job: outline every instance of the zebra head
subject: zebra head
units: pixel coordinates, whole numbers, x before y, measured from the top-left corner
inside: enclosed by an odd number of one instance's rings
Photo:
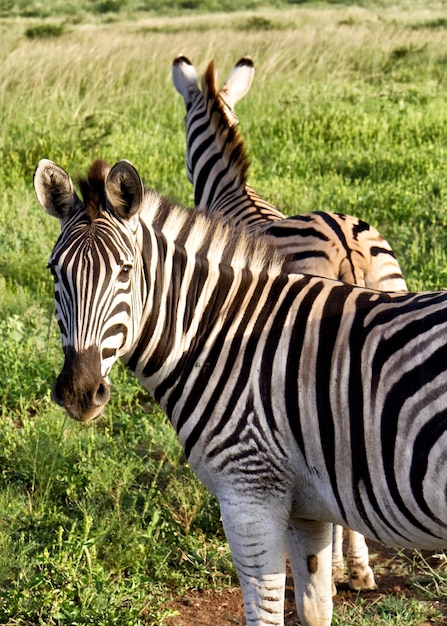
[[[233,120],[234,124],[239,123],[234,108],[238,101],[244,97],[248,92],[251,86],[254,75],[254,64],[252,60],[249,56],[245,56],[238,61],[228,77],[224,85],[218,93],[220,97],[224,102],[227,108],[227,114],[229,118]],[[200,93],[198,82],[197,73],[189,58],[179,54],[174,60],[172,66],[172,77],[175,88],[184,98],[185,104],[187,111],[193,105]],[[216,76],[213,61],[208,66],[207,74],[209,72]]]
[[[172,66],[172,77],[175,88],[183,97],[186,109],[187,143],[191,141],[188,137],[194,133],[195,126],[200,126],[207,114],[211,117],[213,111],[207,111],[208,107],[215,101],[219,103],[219,112],[225,116],[226,120],[225,127],[236,127],[239,121],[234,109],[237,102],[247,94],[251,86],[254,75],[254,65],[252,59],[246,56],[239,60],[231,72],[222,88],[218,91],[216,85],[217,77],[213,61],[210,63],[202,80],[202,92],[199,88],[197,74],[193,65],[187,57],[180,55],[174,59]],[[187,146],[186,161],[186,168],[189,181],[193,183],[193,173],[194,169],[191,163],[191,158],[193,151],[192,146]],[[199,127],[197,133],[198,141],[201,141]]]
[[[145,293],[144,281],[140,280],[141,270],[141,256],[138,251],[139,213],[144,192],[140,177],[130,163],[123,161],[110,168],[104,161],[94,161],[87,178],[79,182],[83,199],[77,195],[70,177],[63,169],[51,161],[45,159],[40,161],[34,175],[34,186],[38,200],[47,213],[60,220],[61,232],[50,257],[48,266],[54,278],[55,288],[56,313],[65,357],[63,367],[53,387],[53,399],[77,420],[88,421],[99,417],[108,401],[110,394],[108,375],[115,360],[127,352],[135,339]]]

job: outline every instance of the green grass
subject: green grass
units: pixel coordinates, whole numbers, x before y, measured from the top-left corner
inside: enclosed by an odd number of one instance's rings
[[[193,196],[184,171],[184,107],[171,82],[169,66],[179,52],[188,55],[201,72],[213,57],[223,80],[240,56],[250,53],[257,67],[252,92],[237,106],[242,129],[252,160],[249,180],[254,187],[289,214],[324,209],[357,215],[375,225],[393,245],[412,290],[447,287],[445,231],[447,225],[446,196],[447,116],[446,3],[378,2],[324,4],[311,2],[252,11],[262,3],[246,4],[244,12],[194,14],[218,8],[210,3],[172,3],[162,8],[176,17],[159,16],[150,2],[40,3],[0,1],[0,66],[0,407],[0,624],[163,624],[167,597],[193,589],[236,583],[216,504],[191,474],[169,424],[134,379],[120,366],[113,372],[112,400],[102,421],[89,429],[70,422],[50,400],[50,387],[63,361],[53,313],[52,284],[45,267],[59,227],[39,209],[32,187],[32,175],[39,158],[52,158],[72,174],[83,173],[94,158],[131,159],[148,185],[190,206]],[[416,625],[437,615],[433,601],[445,585],[445,575],[422,568],[419,599],[386,598],[371,605],[363,598],[337,606],[335,623]]]
[[[19,415],[16,410],[3,419],[0,435],[0,512],[0,624],[14,618],[21,624],[136,624],[161,623],[166,590],[184,587],[186,577],[192,577],[204,585],[224,584],[232,579],[229,555],[219,524],[216,504],[193,477],[182,459],[174,433],[166,427],[164,417],[141,397],[140,391],[121,367],[114,376],[115,400],[113,414],[98,427],[80,429],[52,406],[48,398],[42,398],[36,416]],[[205,549],[204,532],[209,534]]]

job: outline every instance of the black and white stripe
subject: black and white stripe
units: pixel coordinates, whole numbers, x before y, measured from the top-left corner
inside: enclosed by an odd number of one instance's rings
[[[119,162],[110,170],[103,168],[103,192],[93,195],[87,185],[83,203],[79,200],[66,173],[48,160],[40,163],[35,174],[35,191],[45,210],[61,220],[62,232],[50,259],[58,296],[58,315],[64,337],[65,364],[58,378],[55,398],[77,420],[97,418],[108,400],[106,375],[113,360],[121,356],[162,405],[175,429],[193,470],[219,501],[225,530],[244,593],[247,624],[254,626],[282,625],[286,550],[292,563],[298,612],[303,626],[329,626],[331,619],[331,522],[337,522],[391,545],[435,549],[447,547],[447,350],[445,339],[447,324],[447,292],[412,294],[382,293],[323,278],[283,273],[282,263],[268,247],[260,249],[243,235],[195,212],[185,212],[143,188],[137,172],[128,162]],[[75,319],[83,301],[93,303],[81,328]],[[110,332],[117,314],[123,327],[111,341]]]

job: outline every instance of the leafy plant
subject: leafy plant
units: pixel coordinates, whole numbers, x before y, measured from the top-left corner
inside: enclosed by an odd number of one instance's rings
[[[94,11],[98,13],[109,13],[113,12],[118,13],[126,4],[126,0],[102,0],[95,3],[93,7]]]

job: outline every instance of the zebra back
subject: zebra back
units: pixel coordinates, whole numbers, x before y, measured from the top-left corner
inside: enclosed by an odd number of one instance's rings
[[[193,183],[196,205],[209,214],[218,213],[225,220],[243,222],[250,231],[263,232],[288,260],[289,271],[307,273],[342,280],[349,283],[384,290],[405,291],[407,287],[397,260],[390,245],[375,228],[356,217],[328,212],[313,212],[287,217],[252,189],[247,182],[249,163],[242,137],[237,128],[238,119],[234,111],[235,103],[249,91],[254,71],[253,61],[247,56],[238,62],[222,89],[218,90],[214,63],[209,64],[202,78],[202,91],[198,85],[197,73],[189,60],[182,56],[174,60],[172,70],[174,85],[184,99],[186,108],[186,166],[188,177]]]

